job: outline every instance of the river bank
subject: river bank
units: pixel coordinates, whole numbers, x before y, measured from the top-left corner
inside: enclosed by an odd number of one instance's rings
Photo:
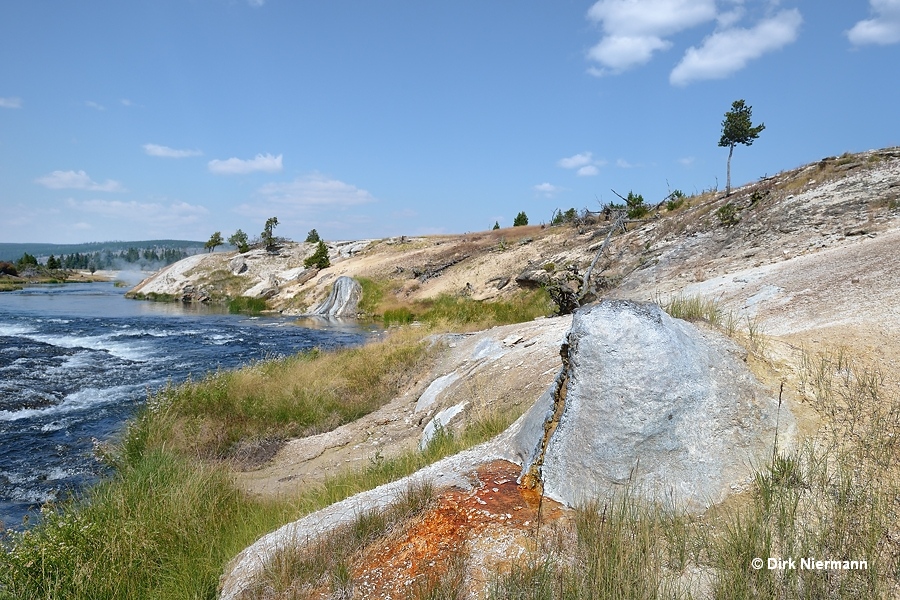
[[[0,451],[0,518],[7,527],[19,527],[24,516],[48,500],[60,500],[94,482],[105,469],[93,457],[95,443],[114,440],[126,422],[156,389],[191,378],[197,379],[220,369],[229,369],[270,357],[289,355],[316,347],[327,348],[363,343],[369,333],[349,323],[316,330],[299,326],[281,317],[249,318],[202,307],[132,302],[123,298],[124,289],[111,282],[85,282],[77,284],[35,284],[0,296],[0,435],[5,440]]]

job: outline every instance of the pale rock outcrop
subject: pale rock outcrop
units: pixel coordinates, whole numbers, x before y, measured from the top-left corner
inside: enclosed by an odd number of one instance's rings
[[[795,423],[792,414],[756,381],[742,360],[746,353],[729,339],[669,316],[656,305],[624,301],[605,301],[577,312],[562,351],[563,369],[556,383],[527,414],[517,440],[519,457],[528,456],[524,471],[541,482],[545,495],[571,506],[628,486],[643,497],[673,501],[689,510],[701,510],[724,499],[734,488],[744,485],[753,472],[771,457],[777,429],[780,447],[793,437]],[[528,450],[536,433],[550,430],[550,435]]]
[[[239,275],[244,272],[248,269],[245,256],[239,254],[229,261],[229,269],[233,275]]]
[[[357,306],[362,294],[362,289],[359,283],[350,277],[342,276],[335,280],[330,293],[325,301],[311,310],[308,315],[330,317],[355,317],[357,313]]]
[[[437,413],[428,423],[423,431],[419,445],[420,450],[424,450],[438,432],[449,424],[451,420],[465,409],[468,403],[463,402],[445,409]]]

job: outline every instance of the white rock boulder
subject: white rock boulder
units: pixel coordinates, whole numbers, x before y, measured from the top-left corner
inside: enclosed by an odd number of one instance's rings
[[[527,461],[523,473],[530,473],[542,482],[544,494],[570,506],[627,486],[646,497],[674,501],[688,510],[700,510],[725,498],[735,486],[743,486],[754,471],[771,458],[777,429],[780,447],[792,437],[796,426],[790,410],[756,381],[744,362],[745,352],[728,338],[669,316],[656,305],[612,300],[577,311],[562,351],[563,369],[555,385],[533,407],[524,422],[531,422],[530,435],[518,437],[519,455]],[[526,442],[538,432],[537,422],[543,422],[541,441],[529,451]]]

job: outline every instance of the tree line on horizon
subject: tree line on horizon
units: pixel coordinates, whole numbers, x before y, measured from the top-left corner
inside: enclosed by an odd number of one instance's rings
[[[190,255],[185,249],[177,248],[146,248],[131,247],[117,252],[108,250],[86,253],[75,252],[70,254],[62,254],[58,257],[52,254],[42,260],[26,251],[15,263],[5,262],[3,273],[13,275],[18,273],[11,273],[9,266],[13,266],[15,271],[22,272],[30,269],[45,268],[51,270],[88,270],[93,273],[98,270],[119,270],[127,266],[135,266],[142,269],[157,268],[174,263]]]

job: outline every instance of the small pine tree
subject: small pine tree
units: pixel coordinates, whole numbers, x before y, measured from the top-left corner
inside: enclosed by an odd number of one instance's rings
[[[273,251],[276,246],[276,239],[274,235],[274,228],[278,225],[278,221],[277,217],[270,217],[266,222],[262,233],[260,237],[263,247],[268,251]]]
[[[305,241],[308,243],[317,243],[321,241],[320,236],[315,228],[309,231]]]
[[[518,213],[513,222],[513,227],[519,226],[523,226],[528,225],[528,218],[525,212],[523,211]]]
[[[204,244],[204,248],[212,252],[218,246],[224,243],[221,233],[222,232],[216,231],[211,236],[209,240]]]
[[[248,235],[239,228],[233,235],[228,238],[228,243],[236,247],[240,253],[248,252],[250,248],[248,242]]]
[[[643,196],[638,194],[636,195],[630,190],[626,200],[628,218],[633,219],[639,219],[646,215],[648,211],[648,207],[644,203]]]
[[[497,221],[495,221],[495,223],[492,229],[492,230],[496,230],[500,229],[499,222]]]
[[[319,269],[323,269],[330,266],[330,262],[327,247],[324,242],[320,240],[318,243],[316,250],[312,255],[304,260],[304,265],[306,268],[315,267]]]

